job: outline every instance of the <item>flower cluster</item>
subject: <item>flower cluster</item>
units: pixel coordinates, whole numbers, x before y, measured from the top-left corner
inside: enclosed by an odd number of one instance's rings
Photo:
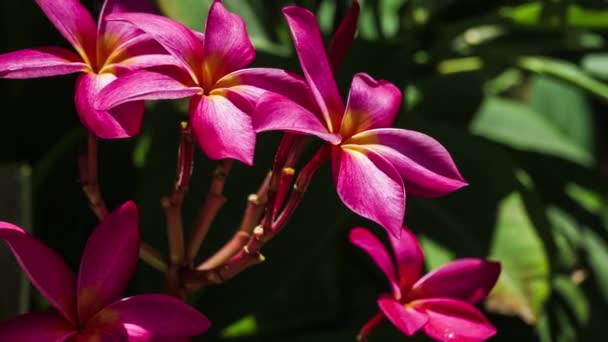
[[[76,52],[52,46],[0,54],[0,78],[35,78],[80,72],[75,89],[75,106],[81,121],[92,137],[111,139],[137,136],[142,124],[145,100],[189,98],[189,114],[180,151],[180,163],[174,196],[166,199],[171,251],[169,262],[156,258],[178,297],[200,285],[224,281],[263,259],[258,250],[283,228],[292,215],[317,168],[329,160],[338,196],[349,209],[386,229],[398,265],[395,269],[391,255],[369,231],[356,227],[351,233],[351,242],[368,252],[388,278],[394,291],[377,301],[383,314],[408,336],[422,328],[430,337],[443,341],[484,341],[496,331],[473,305],[485,297],[496,282],[500,269],[497,263],[462,258],[421,278],[423,256],[414,236],[403,226],[406,196],[441,197],[466,185],[448,151],[438,141],[422,133],[392,127],[402,103],[402,92],[392,83],[361,73],[354,75],[346,102],[342,99],[334,75],[355,35],[359,6],[355,0],[326,51],[315,15],[302,7],[285,7],[283,11],[304,76],[277,68],[248,68],[256,55],[243,20],[215,0],[211,5],[204,33],[193,31],[180,23],[153,13],[153,8],[144,0],[105,0],[97,25],[78,0],[35,0],[43,11]],[[78,279],[56,254],[15,225],[0,223],[0,239],[6,241],[34,285],[49,301],[57,312],[29,313],[0,326],[0,341],[136,341],[187,338],[204,332],[210,325],[205,317],[176,298],[165,295],[149,294],[120,299],[140,253],[150,250],[140,248],[136,207],[131,201],[108,215],[102,209],[97,216],[104,217],[85,248]],[[266,208],[248,207],[243,231],[214,256],[196,267],[191,263],[218,208],[206,204],[199,227],[186,256],[180,220],[175,217],[191,172],[192,151],[186,138],[191,137],[206,156],[214,160],[232,159],[253,166],[256,134],[269,131],[284,132],[271,174],[257,194],[265,199]],[[300,155],[304,139],[311,135],[325,142],[294,180],[293,168]],[[360,339],[365,338],[380,319],[376,317],[361,330]],[[94,160],[89,157],[88,172],[93,172]]]

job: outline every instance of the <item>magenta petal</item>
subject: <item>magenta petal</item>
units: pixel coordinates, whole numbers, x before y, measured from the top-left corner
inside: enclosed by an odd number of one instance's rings
[[[323,44],[322,37],[315,16],[309,11],[300,7],[291,6],[283,9],[283,13],[287,20],[302,69],[325,120],[328,129],[332,133],[337,131],[344,112],[344,106],[337,86],[332,74]]]
[[[328,49],[328,56],[332,72],[335,74],[344,58],[348,49],[353,41],[356,32],[360,9],[359,4],[357,0],[353,0],[348,12],[342,21],[335,33]]]
[[[431,298],[452,298],[462,300],[474,304],[486,297],[496,282],[500,273],[501,268],[499,263],[475,258],[464,258],[458,259],[438,268],[427,274],[414,285],[410,294],[408,294],[408,298],[412,299]]]
[[[381,156],[372,151],[358,148],[358,146],[347,145],[340,147],[334,147],[332,158],[332,166],[333,176],[339,196],[347,207],[356,213],[381,225],[392,235],[399,237],[405,211],[405,193],[402,181],[395,169]]]
[[[422,273],[424,265],[424,255],[422,249],[415,236],[410,230],[405,227],[402,227],[400,238],[397,238],[390,233],[388,237],[392,246],[397,263],[397,273],[399,280],[399,287],[405,291],[409,291],[412,286],[420,277]]]
[[[422,133],[408,130],[387,128],[370,130],[358,134],[349,139],[348,143],[360,144],[379,153],[390,162],[401,175],[408,193],[415,196],[430,197],[435,197],[444,195],[454,191],[466,185],[449,153],[441,144],[431,137]]]
[[[24,79],[69,74],[86,70],[87,65],[81,61],[80,57],[68,50],[56,47],[42,47],[38,48],[20,50],[0,55],[0,78]]]
[[[77,79],[75,97],[76,110],[83,125],[91,132],[100,138],[109,139],[113,139],[131,137],[137,135],[140,130],[143,117],[144,106],[143,101],[131,102],[122,104],[107,111],[97,110],[95,107],[97,99],[101,90],[107,85],[116,79],[115,75],[106,73],[100,74],[84,73]]]
[[[391,126],[397,114],[402,101],[401,91],[392,84],[384,80],[377,81],[368,75],[363,73],[357,73],[352,82],[345,113],[340,128],[340,134],[345,138],[364,131],[375,128],[383,128]]]
[[[45,245],[18,227],[9,223],[4,222],[0,222],[0,238],[6,242],[12,251],[23,270],[33,284],[48,301],[68,320],[72,322],[77,322],[76,315],[76,279],[73,272],[57,254]]]
[[[105,0],[98,20],[98,36],[103,37],[107,34],[110,41],[122,41],[130,39],[141,34],[141,31],[129,24],[106,21],[105,19],[108,15],[115,14],[132,12],[145,13],[153,13],[156,11],[150,1],[146,0]]]
[[[92,319],[87,325],[91,328],[100,328],[111,332],[119,341],[127,340],[124,335],[128,335],[130,341],[144,341],[156,337],[188,337],[202,334],[210,328],[210,321],[202,314],[182,301],[171,296],[159,294],[145,294],[135,296],[118,301],[108,306]]]
[[[213,95],[209,96],[193,96],[190,107],[190,121],[194,135],[200,147],[208,157],[215,160],[229,158],[238,160],[248,165],[252,165],[256,138],[252,125],[251,117],[245,113],[224,96]]]
[[[83,5],[77,0],[36,0],[36,2],[49,19],[62,35],[70,42],[83,58],[95,58],[96,51],[97,27],[91,15]],[[95,62],[91,59],[90,62]]]
[[[412,336],[417,331],[425,325],[429,319],[426,314],[415,309],[409,306],[407,306],[387,296],[382,296],[377,302],[377,303],[382,311],[391,322],[401,331],[408,336]]]
[[[281,69],[269,68],[250,68],[238,70],[227,75],[220,79],[215,85],[216,88],[228,88],[238,86],[247,86],[269,91],[282,95],[302,106],[312,111],[317,110],[315,101],[311,94],[309,86],[301,76]],[[256,97],[255,102],[258,102]]]
[[[365,251],[374,261],[386,276],[393,290],[393,297],[397,300],[401,299],[401,291],[396,277],[394,263],[389,253],[382,243],[378,239],[378,238],[366,229],[361,227],[356,227],[351,230],[349,236],[351,243]]]
[[[204,37],[205,55],[204,63],[205,67],[205,84],[212,84],[223,76],[231,72],[242,68],[250,64],[253,60],[255,56],[255,51],[247,33],[244,21],[237,15],[226,10],[220,1],[214,1],[211,6],[207,20]]]
[[[135,56],[126,58],[117,63],[106,65],[106,67],[110,67],[115,68],[117,75],[121,75],[120,77],[126,73],[132,71],[159,66],[174,66],[180,69],[181,65],[177,59],[170,55],[164,54],[145,54],[143,55],[135,55]]]
[[[94,230],[86,245],[81,261],[78,282],[78,313],[80,321],[85,321],[102,308],[120,298],[127,288],[129,280],[136,266],[139,256],[139,247],[140,243],[138,209],[134,203],[129,201],[106,216]]]
[[[341,139],[339,135],[328,132],[325,127],[313,113],[290,100],[278,94],[268,93],[261,98],[254,111],[253,118],[253,124],[256,132],[260,132],[277,130],[305,134],[310,135],[314,135],[326,141],[333,143],[339,143]]]
[[[182,24],[173,20],[158,15],[142,13],[122,13],[109,15],[106,20],[113,21],[119,21],[126,22],[133,25],[151,36],[171,54],[182,63],[182,65],[189,73],[194,81],[200,81],[198,76],[202,70],[203,44],[195,34],[188,28]]]
[[[75,333],[75,330],[71,324],[55,312],[46,311],[28,313],[17,317],[11,320],[0,322],[0,341],[31,342],[61,342],[65,341]]]
[[[202,90],[198,87],[189,87],[174,77],[180,75],[170,75],[162,73],[143,70],[137,70],[124,75],[108,85],[100,92],[96,100],[96,107],[100,110],[106,110],[125,103],[142,100],[175,99],[183,98],[193,96]]]
[[[429,321],[423,328],[426,334],[439,341],[450,342],[466,342],[483,341],[495,335],[496,329],[478,309],[466,302],[450,299],[428,299],[413,302],[410,304],[420,310],[424,310],[429,317]]]

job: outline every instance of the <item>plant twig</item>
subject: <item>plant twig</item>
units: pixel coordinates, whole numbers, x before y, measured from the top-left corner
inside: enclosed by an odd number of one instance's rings
[[[87,151],[79,157],[79,167],[80,179],[83,191],[89,203],[90,207],[100,221],[108,214],[108,211],[102,196],[101,193],[98,180],[97,159],[97,137],[93,134],[89,132],[87,144]]]
[[[226,262],[240,251],[248,242],[255,227],[262,217],[267,199],[267,194],[271,175],[270,171],[257,191],[257,192],[248,196],[247,207],[243,216],[239,229],[229,241],[218,251],[213,255],[198,266],[196,270],[208,270],[218,267]]]
[[[191,233],[190,241],[187,252],[187,261],[188,265],[192,265],[200,249],[215,218],[225,203],[226,199],[223,194],[223,190],[226,179],[232,167],[232,160],[221,160],[214,172],[209,191],[196,221]]]
[[[139,255],[142,260],[155,269],[162,273],[166,273],[168,269],[168,264],[163,255],[156,249],[147,244],[143,243],[140,246],[140,250]]]

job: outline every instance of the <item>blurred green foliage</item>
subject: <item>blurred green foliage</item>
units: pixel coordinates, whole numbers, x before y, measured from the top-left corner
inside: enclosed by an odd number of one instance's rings
[[[503,261],[503,275],[485,307],[499,331],[494,341],[604,341],[608,306],[608,45],[608,2],[599,0],[522,1],[508,0],[364,0],[357,38],[338,74],[338,83],[345,92],[354,73],[362,71],[397,84],[407,95],[397,126],[431,134],[447,147],[470,186],[443,199],[408,198],[406,224],[420,236],[427,254],[427,266],[432,269],[452,258],[469,256],[486,257]],[[348,244],[345,234],[355,225],[373,226],[347,211],[334,193],[328,167],[321,170],[289,227],[264,250],[268,260],[224,285],[207,289],[192,302],[214,322],[213,329],[200,341],[353,341],[360,326],[377,312],[375,300],[389,285],[367,257]],[[76,157],[84,145],[85,133],[79,124],[72,103],[74,76],[37,80],[0,80],[2,162],[26,161],[34,165],[35,232],[74,265],[95,222],[79,189]],[[133,140],[103,142],[100,147],[100,180],[110,208],[132,197],[142,209],[142,238],[160,249],[166,249],[164,221],[159,199],[172,188],[179,122],[185,116],[183,103],[159,102],[148,106],[142,134]],[[276,0],[224,0],[227,7],[243,16],[258,52],[255,65],[299,70],[280,9],[294,1]],[[260,135],[256,153],[256,167],[237,166],[227,183],[226,194],[229,200],[204,245],[203,254],[208,255],[224,243],[237,227],[248,194],[254,191],[269,167],[279,134]],[[65,44],[32,1],[0,3],[1,53],[32,46]],[[210,0],[157,0],[163,13],[202,31]],[[186,224],[193,221],[206,193],[213,166],[198,153],[192,185],[184,207]],[[294,3],[316,11],[327,41],[348,7],[349,0],[301,0]],[[134,279],[131,292],[158,291],[163,280],[143,263]],[[408,340],[387,322],[371,337],[371,342]],[[85,5],[97,12],[102,1],[87,0]],[[306,151],[314,151],[314,141]]]

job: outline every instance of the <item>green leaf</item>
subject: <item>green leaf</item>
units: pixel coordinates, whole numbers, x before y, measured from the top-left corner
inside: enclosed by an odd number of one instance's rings
[[[500,203],[498,217],[489,259],[501,261],[502,271],[496,286],[490,294],[486,303],[488,310],[505,314],[516,315],[530,324],[535,324],[550,293],[549,262],[542,242],[525,210],[521,195],[515,191],[509,195]]]
[[[555,124],[562,134],[570,141],[591,154],[591,150],[593,145],[593,119],[591,109],[583,91],[567,83],[552,78],[541,76],[535,76],[530,83],[530,87],[529,104],[532,109],[542,115]]]
[[[559,13],[555,13],[548,16],[544,16],[544,7],[549,5],[538,2],[534,2],[523,5],[502,9],[501,14],[516,23],[524,25],[540,25],[552,27],[558,27],[562,25],[570,27],[599,28],[604,28],[608,27],[608,10],[603,10],[587,9],[577,5],[571,4]],[[565,6],[562,2],[559,6]]]
[[[163,14],[186,25],[192,29],[199,31],[203,31],[209,8],[213,1],[214,0],[157,0],[159,6]]]
[[[608,101],[608,85],[591,77],[574,64],[555,59],[542,57],[522,57],[517,63],[518,66],[526,70],[540,74],[543,74],[558,78],[573,84],[587,91],[605,101]]]
[[[583,57],[581,64],[583,69],[591,74],[596,77],[608,80],[608,53],[592,53],[594,54],[589,54]]]
[[[258,329],[257,325],[257,321],[255,317],[251,315],[248,315],[226,327],[221,333],[222,338],[232,338],[239,337],[248,336],[256,334]]]
[[[471,124],[471,131],[475,134],[517,149],[547,154],[563,158],[580,164],[584,166],[590,166],[593,162],[592,156],[563,133],[555,123],[524,105],[511,100],[494,97],[487,97]]]
[[[583,236],[584,244],[587,254],[588,262],[590,265],[594,274],[598,287],[602,293],[606,302],[608,302],[608,268],[606,267],[608,264],[608,244],[601,236],[590,229],[586,229]]]

